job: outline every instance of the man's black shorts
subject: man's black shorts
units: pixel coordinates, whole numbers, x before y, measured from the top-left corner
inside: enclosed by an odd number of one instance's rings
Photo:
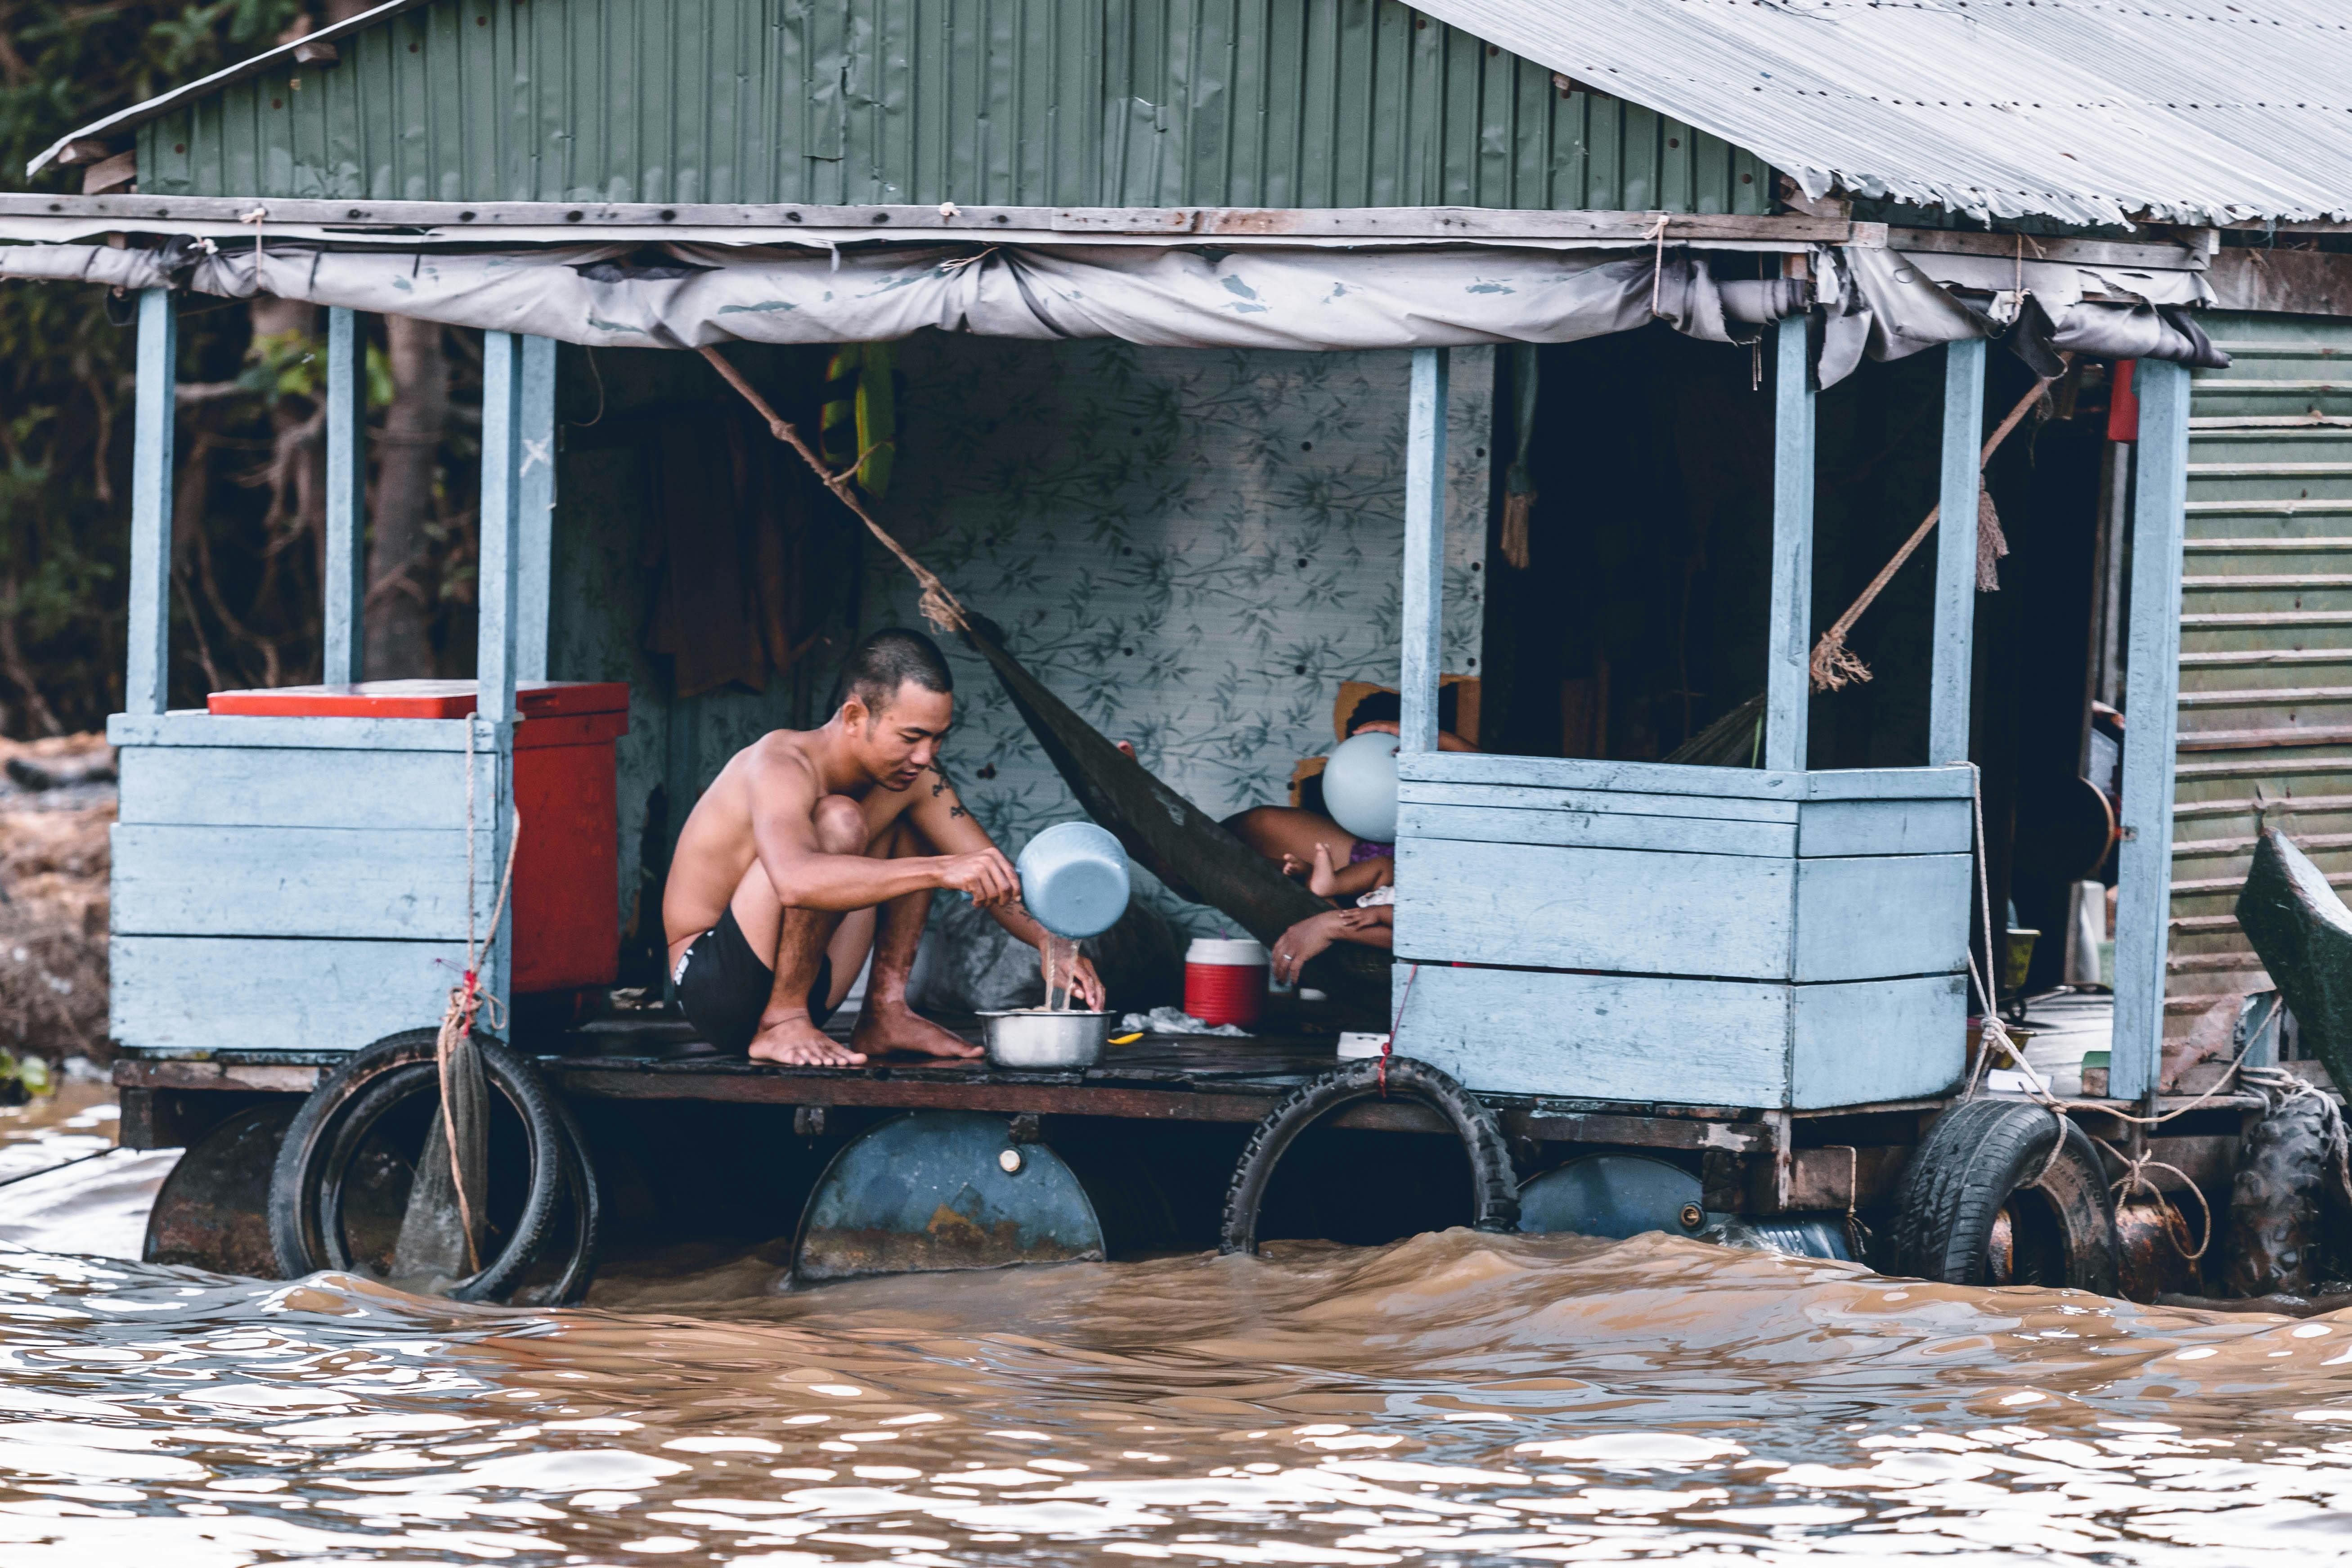
[[[751,947],[730,908],[716,925],[693,941],[681,958],[673,978],[676,995],[686,1016],[709,1044],[725,1054],[745,1055],[756,1034],[774,983],[773,970]],[[807,999],[811,1019],[820,1028],[829,1020],[832,967],[829,954],[821,957],[817,975]]]

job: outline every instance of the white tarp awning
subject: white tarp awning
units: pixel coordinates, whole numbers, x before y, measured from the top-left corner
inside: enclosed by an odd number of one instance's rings
[[[1757,325],[1806,310],[1814,289],[1785,278],[1718,278],[1717,268],[1749,270],[1756,260],[1674,250],[1223,250],[1213,247],[911,247],[824,253],[802,247],[606,245],[456,253],[332,249],[259,241],[219,247],[199,239],[152,251],[61,244],[0,247],[0,276],[78,279],[137,289],[173,281],[218,297],[269,296],[605,347],[696,347],[730,342],[824,343],[893,340],[924,329],[1035,340],[1114,338],[1148,346],[1319,351],[1569,342],[1640,328],[1655,319],[1706,342],[1747,341]],[[1816,288],[1827,317],[1821,382],[1834,384],[1864,355],[1891,359],[1944,342],[2026,323],[2056,348],[2212,363],[2184,308],[2206,297],[2200,275],[1901,253],[1849,246],[1815,253]],[[1990,302],[1964,307],[1959,296],[1978,292]]]

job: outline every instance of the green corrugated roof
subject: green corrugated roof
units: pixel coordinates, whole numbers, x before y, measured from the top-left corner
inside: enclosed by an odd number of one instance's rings
[[[1719,140],[1617,99],[1559,84],[1549,71],[1389,0],[425,0],[338,36],[339,63],[298,65],[287,52],[203,91],[116,118],[116,129],[137,123],[142,194],[390,200],[1319,207],[1435,205],[1762,214],[1770,199],[1766,165]]]

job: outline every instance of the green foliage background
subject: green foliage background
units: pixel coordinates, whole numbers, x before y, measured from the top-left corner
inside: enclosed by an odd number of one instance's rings
[[[65,729],[94,729],[120,703],[131,385],[135,355],[131,301],[86,286],[20,281],[0,283],[0,668],[1,729],[16,736],[40,732],[45,707]],[[32,157],[68,130],[269,46],[301,10],[293,0],[232,0],[186,6],[137,0],[15,0],[0,5],[0,186],[79,192],[80,170],[54,168],[28,182],[21,172]],[[250,318],[243,304],[199,300],[183,304],[181,378],[246,382],[245,394],[207,411],[226,440],[267,458],[270,407],[287,377],[308,377],[308,344],[281,344],[249,365]],[[233,600],[252,585],[259,542],[247,539],[268,508],[265,491],[232,480],[204,510]],[[288,585],[268,598],[296,602],[297,579],[316,567],[282,547]],[[175,663],[175,688],[201,682],[202,669]],[[194,646],[183,602],[174,651]]]

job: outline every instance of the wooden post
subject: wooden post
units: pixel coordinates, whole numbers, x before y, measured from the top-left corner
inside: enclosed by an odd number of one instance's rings
[[[478,621],[476,723],[487,748],[497,753],[492,772],[498,786],[477,806],[476,921],[487,926],[513,832],[512,752],[516,715],[519,508],[521,452],[521,340],[510,332],[485,331],[478,594]],[[482,972],[482,993],[503,1005],[510,1000],[511,897],[494,928],[489,929]]]
[[[520,340],[512,333],[491,331],[485,335],[478,557],[478,712],[487,720],[501,722],[513,718],[518,639],[518,549],[521,410]]]
[[[128,637],[124,708],[130,714],[162,714],[168,709],[170,578],[173,550],[173,487],[174,475],[176,314],[170,289],[151,287],[139,297],[131,507],[131,572],[127,606]]]
[[[1402,580],[1400,741],[1404,752],[1425,752],[1438,750],[1437,700],[1441,657],[1449,353],[1444,349],[1413,349],[1409,389],[1404,552]]]
[[[1815,447],[1815,392],[1810,380],[1808,317],[1784,319],[1775,326],[1775,443],[1771,565],[1767,627],[1767,713],[1761,761],[1766,770],[1801,771],[1806,767],[1812,595],[1811,574]]]
[[[365,553],[362,536],[365,486],[365,344],[353,310],[331,307],[329,316],[326,402],[327,424],[322,680],[329,685],[353,685],[363,679],[364,644]]]
[[[547,680],[551,584],[552,510],[555,500],[555,400],[558,345],[553,339],[533,336],[522,339],[520,386],[516,670],[520,681]]]
[[[1969,709],[1973,616],[1975,608],[1979,470],[1986,343],[1982,338],[1967,338],[1947,344],[1928,729],[1928,764],[1966,763],[1969,755]]]
[[[2186,366],[2142,358],[2135,375],[2140,413],[2134,491],[2130,606],[2116,930],[2111,1093],[2120,1099],[2153,1096],[2160,1072],[2169,910],[2185,502],[2190,379]]]

